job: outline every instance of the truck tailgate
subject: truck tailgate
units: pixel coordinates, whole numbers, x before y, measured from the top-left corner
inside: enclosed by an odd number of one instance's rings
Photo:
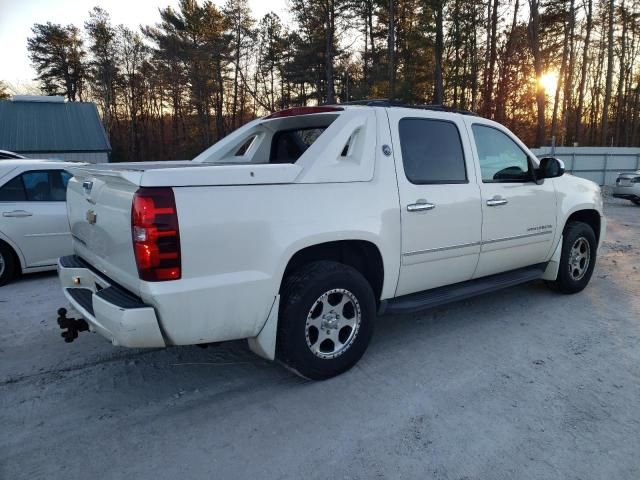
[[[75,252],[104,275],[138,295],[141,287],[133,247],[131,227],[131,213],[134,194],[141,187],[165,187],[178,188],[188,186],[214,186],[291,183],[302,169],[297,165],[201,164],[188,161],[170,162],[152,162],[82,165],[70,169],[74,175],[68,186],[67,199],[68,214]]]
[[[107,172],[93,171],[86,169],[74,169],[74,176],[69,183],[67,194],[67,204],[70,227],[76,253],[103,274],[135,293],[139,294],[139,281],[131,234],[131,217],[132,199],[139,186],[120,176],[111,175]]]

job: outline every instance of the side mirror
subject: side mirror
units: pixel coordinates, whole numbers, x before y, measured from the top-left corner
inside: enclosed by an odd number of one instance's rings
[[[550,178],[554,178],[562,176],[565,172],[565,166],[562,160],[558,159],[554,157],[545,157],[540,160],[540,164],[538,170],[538,179]]]

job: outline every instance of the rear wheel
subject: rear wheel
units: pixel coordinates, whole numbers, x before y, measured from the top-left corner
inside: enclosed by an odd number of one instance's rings
[[[375,316],[375,301],[372,289],[366,279],[355,268],[335,262],[323,261],[306,265],[287,277],[282,289],[278,327],[277,348],[278,359],[301,376],[316,380],[326,379],[344,372],[353,366],[364,354],[373,332]]]
[[[584,289],[588,283],[592,275],[595,264],[596,258],[597,243],[594,231],[589,225],[583,222],[570,222],[565,228],[563,235],[563,243],[561,257],[557,279],[550,283],[554,289],[566,294],[576,293]]]
[[[14,277],[16,268],[15,259],[13,252],[7,245],[0,242],[0,286],[4,285],[10,281]]]

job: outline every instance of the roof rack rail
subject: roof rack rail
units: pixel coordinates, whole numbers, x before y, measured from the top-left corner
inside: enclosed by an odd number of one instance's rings
[[[340,103],[339,105],[356,105],[382,107],[390,107],[409,108],[427,110],[447,112],[460,114],[477,116],[476,112],[446,106],[439,104],[409,104],[394,100],[382,99],[366,99],[362,100],[358,100]]]

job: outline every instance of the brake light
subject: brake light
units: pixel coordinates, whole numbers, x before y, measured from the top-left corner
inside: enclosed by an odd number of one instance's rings
[[[296,107],[282,110],[274,113],[264,118],[266,119],[270,119],[304,115],[320,113],[325,113],[343,111],[343,108],[339,107],[331,106],[322,106],[318,107]]]
[[[181,278],[181,261],[179,228],[174,195],[172,188],[148,188],[142,187],[136,192],[133,199],[131,220],[132,224],[132,237],[135,258],[140,279],[148,281],[158,281],[175,280]]]

